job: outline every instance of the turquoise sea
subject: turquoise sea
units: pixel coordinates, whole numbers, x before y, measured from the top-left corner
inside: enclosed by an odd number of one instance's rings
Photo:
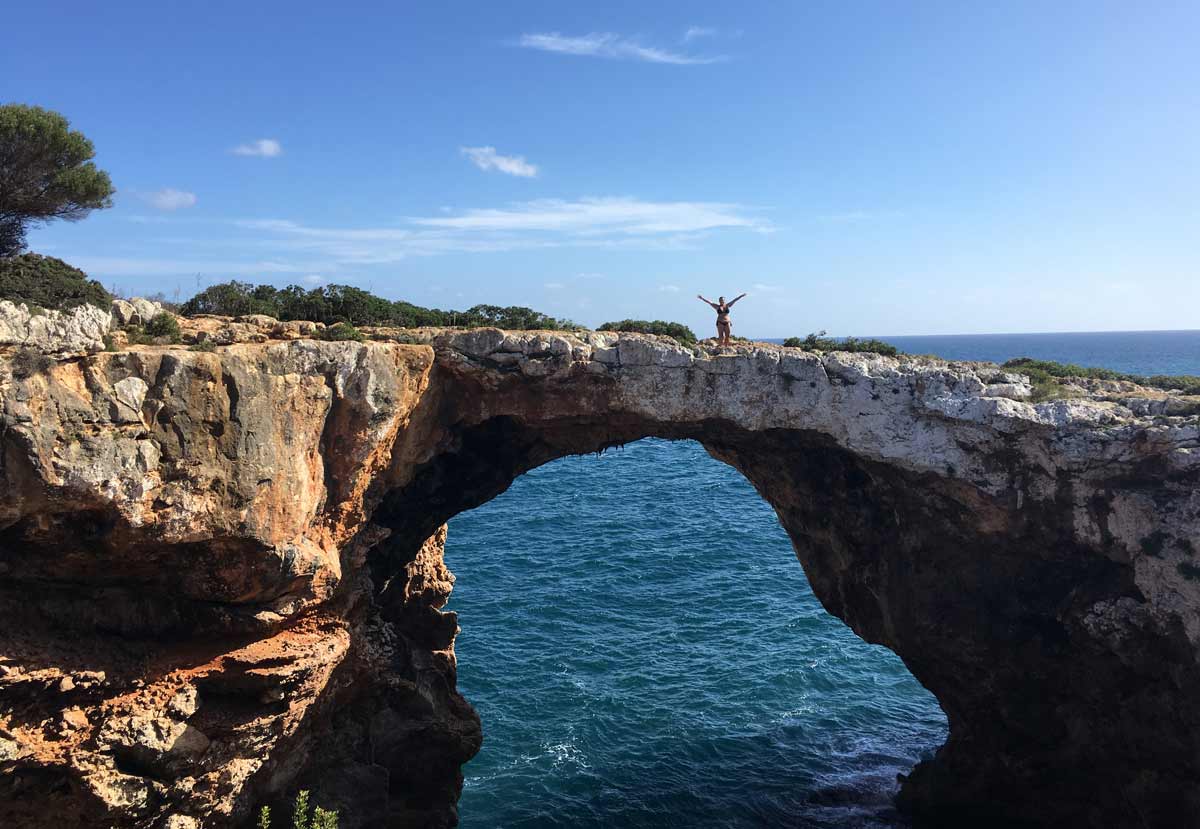
[[[936,749],[946,734],[945,718],[937,704],[889,650],[864,643],[818,604],[773,513],[738,472],[710,458],[697,443],[646,440],[597,456],[564,458],[522,476],[504,495],[451,521],[446,557],[458,580],[449,606],[460,613],[459,687],[484,718],[484,749],[467,767],[460,815],[463,827],[904,827],[891,805],[896,776]],[[1045,358],[1141,373],[1200,373],[1200,331],[885,338],[906,351],[963,359]]]

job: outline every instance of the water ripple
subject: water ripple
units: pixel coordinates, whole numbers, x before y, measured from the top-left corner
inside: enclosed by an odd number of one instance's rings
[[[467,766],[461,813],[463,827],[763,827],[891,827],[904,825],[891,807],[896,775],[936,748],[945,737],[945,717],[891,651],[864,643],[816,602],[773,511],[736,472],[712,459],[696,444],[647,440],[597,457],[563,459],[526,474],[499,498],[452,521],[446,559],[458,578],[450,607],[460,613],[459,685],[483,717],[485,740],[481,754]]]

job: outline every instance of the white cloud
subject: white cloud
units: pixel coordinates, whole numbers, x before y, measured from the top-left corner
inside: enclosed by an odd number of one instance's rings
[[[719,31],[713,27],[693,26],[687,28],[682,39],[685,43],[698,38],[709,37],[715,37]]]
[[[526,161],[523,156],[506,156],[498,154],[495,148],[491,146],[461,147],[460,152],[480,169],[485,171],[496,170],[511,175],[521,177],[537,177],[539,167]],[[448,208],[443,208],[443,212],[448,212]]]
[[[301,278],[301,281],[309,285],[315,286],[320,284],[325,281],[325,277],[317,274],[309,274]]]
[[[547,282],[543,284],[545,288],[551,290],[560,290],[565,287],[563,283],[559,282]]]
[[[635,40],[613,33],[593,33],[577,36],[570,36],[555,32],[522,34],[518,41],[520,47],[562,54],[680,65],[710,64],[726,60],[725,56],[701,56],[679,53],[656,47],[642,45]]]
[[[420,226],[461,230],[514,231],[546,231],[585,234],[647,234],[684,233],[723,228],[761,229],[770,227],[767,222],[745,215],[746,208],[736,204],[708,202],[650,202],[628,197],[585,198],[574,201],[547,199],[518,203],[503,209],[472,209],[450,217],[417,218],[412,221]]]
[[[659,285],[658,290],[662,292],[677,293],[681,291],[681,289],[679,286],[670,284]]]
[[[138,193],[138,197],[158,209],[166,211],[173,211],[178,209],[192,207],[198,202],[195,193],[168,188],[164,188],[153,192]]]
[[[237,155],[269,158],[279,156],[282,152],[282,145],[278,140],[264,138],[233,147],[232,152]]]
[[[752,291],[759,293],[772,293],[779,292],[784,289],[780,286],[772,285],[761,283],[756,283],[752,285]]]

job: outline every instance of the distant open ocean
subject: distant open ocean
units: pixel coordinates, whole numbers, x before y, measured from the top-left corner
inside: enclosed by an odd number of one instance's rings
[[[896,774],[937,749],[947,733],[944,713],[889,650],[864,643],[818,604],[773,512],[736,471],[712,459],[696,443],[645,440],[603,455],[561,459],[524,475],[502,496],[451,521],[446,559],[458,579],[449,608],[460,612],[459,686],[483,717],[484,749],[467,767],[461,812],[463,827],[904,827],[891,806]],[[1200,374],[1200,331],[909,337],[882,337],[906,352],[994,362],[1025,355],[1144,374]]]

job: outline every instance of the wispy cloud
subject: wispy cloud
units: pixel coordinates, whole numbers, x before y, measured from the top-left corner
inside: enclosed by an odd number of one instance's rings
[[[337,226],[311,224],[283,218],[226,220],[174,217],[146,228],[162,226],[172,228],[152,239],[161,249],[145,259],[92,259],[90,268],[102,274],[135,275],[224,275],[283,274],[312,286],[359,267],[395,263],[408,258],[456,254],[582,248],[621,250],[694,250],[713,234],[768,230],[771,226],[755,208],[735,203],[679,201],[648,201],[630,197],[547,199],[512,203],[503,207],[455,210],[447,214],[436,211],[383,225]],[[172,229],[207,223],[224,224],[225,230],[202,238],[176,237]],[[601,273],[577,273],[551,276],[546,288],[602,278]],[[172,249],[189,252],[172,258]]]
[[[636,40],[614,33],[592,33],[574,36],[554,32],[522,34],[517,43],[520,47],[568,55],[680,65],[699,65],[726,61],[726,56],[705,56],[682,53],[658,47],[644,45]]]
[[[754,283],[752,286],[752,290],[757,293],[775,293],[780,292],[784,289],[780,286],[761,283]]]
[[[681,286],[670,284],[659,285],[658,290],[661,292],[677,293],[681,291]]]
[[[167,211],[173,211],[194,206],[197,202],[197,196],[193,193],[170,188],[164,188],[156,191],[135,193],[138,197],[157,209]]]
[[[244,259],[240,260],[220,259],[179,259],[166,257],[150,258],[98,256],[71,256],[71,261],[88,273],[103,276],[164,276],[225,275],[284,274],[302,272],[309,268],[284,261]]]
[[[231,152],[237,155],[244,156],[269,158],[279,156],[282,152],[281,143],[275,139],[264,138],[239,145],[233,148]]]
[[[530,163],[522,156],[507,156],[499,154],[493,146],[482,146],[480,147],[460,147],[461,153],[480,169],[485,171],[494,170],[515,176],[532,178],[537,176],[539,167]]]
[[[544,282],[544,287],[549,290],[560,290],[565,287],[563,283],[559,282]]]
[[[697,26],[693,25],[686,29],[682,39],[684,44],[698,38],[711,37],[715,37],[719,31],[714,27]]]
[[[451,216],[412,219],[413,223],[424,227],[487,231],[546,231],[571,233],[583,235],[688,233],[722,228],[769,229],[769,223],[748,214],[748,209],[741,205],[715,202],[650,202],[628,197],[585,198],[574,201],[547,199],[518,203],[503,209],[473,209]]]

